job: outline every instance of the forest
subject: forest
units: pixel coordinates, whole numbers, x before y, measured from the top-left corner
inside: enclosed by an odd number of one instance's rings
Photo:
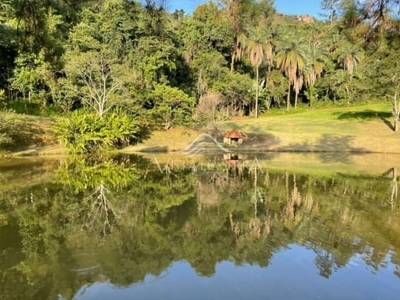
[[[363,103],[391,101],[399,118],[398,98],[400,70],[398,56],[400,37],[399,0],[322,0],[321,5],[325,14],[318,19],[306,15],[296,16],[283,15],[276,11],[273,0],[226,0],[210,1],[199,6],[190,14],[182,10],[172,12],[168,11],[168,1],[156,0],[133,1],[123,0],[3,0],[0,4],[0,146],[10,142],[9,132],[14,119],[5,117],[6,112],[11,112],[61,118],[54,131],[71,152],[89,152],[107,147],[121,147],[143,141],[152,130],[177,126],[200,127],[208,123],[227,119],[233,116],[247,116],[256,118],[275,110],[292,110],[298,107],[311,107],[317,109],[334,105],[355,105]]]

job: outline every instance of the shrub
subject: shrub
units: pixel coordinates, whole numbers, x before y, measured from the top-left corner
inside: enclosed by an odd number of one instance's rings
[[[69,118],[59,122],[56,127],[55,132],[61,143],[66,147],[69,152],[76,153],[90,153],[99,151],[103,151],[110,148],[121,148],[130,144],[136,144],[148,137],[148,132],[146,127],[140,124],[139,120],[121,110],[117,109],[105,115],[101,118],[96,114],[81,110],[76,111],[71,114]]]

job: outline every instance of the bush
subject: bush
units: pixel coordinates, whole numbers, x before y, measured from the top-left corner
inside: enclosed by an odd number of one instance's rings
[[[89,153],[106,150],[112,148],[121,148],[130,144],[135,144],[140,142],[149,136],[147,128],[141,124],[137,119],[121,110],[115,110],[105,115],[101,118],[96,114],[82,110],[79,110],[72,113],[69,118],[58,123],[56,127],[55,132],[62,145],[66,147],[69,152],[76,153]]]

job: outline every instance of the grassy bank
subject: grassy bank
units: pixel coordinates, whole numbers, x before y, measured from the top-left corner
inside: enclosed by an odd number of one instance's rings
[[[293,110],[287,112],[283,110],[276,111],[262,115],[258,120],[251,117],[241,118],[235,118],[219,124],[221,130],[226,131],[232,129],[237,129],[247,134],[248,137],[241,146],[236,147],[237,150],[248,151],[308,152],[341,152],[364,153],[400,153],[400,134],[393,131],[392,124],[391,107],[389,103],[382,103],[353,107],[347,107],[320,109],[316,110],[308,108]],[[136,152],[175,151],[184,149],[189,143],[195,139],[200,132],[174,129],[166,132],[155,132],[150,139],[139,145],[126,148],[126,152]]]
[[[355,107],[346,107],[319,109],[305,108],[293,109],[288,112],[284,110],[278,110],[262,115],[258,120],[251,117],[235,118],[218,124],[221,132],[232,129],[237,129],[247,134],[247,138],[242,145],[234,148],[239,151],[306,152],[400,153],[400,134],[393,131],[391,124],[392,120],[390,103],[380,103]],[[52,132],[55,120],[51,118],[47,118],[24,115],[8,114],[7,118],[13,118],[12,138],[14,142],[6,149],[15,155],[54,154],[63,152]],[[153,132],[151,138],[141,144],[125,148],[123,152],[169,152],[182,150],[189,144],[201,133],[207,132],[207,128],[203,128],[198,131],[175,128],[168,131],[159,131]],[[221,137],[217,141],[222,142]]]
[[[392,125],[391,108],[390,103],[382,103],[353,107],[334,108],[314,110],[310,109],[288,112],[283,112],[271,116],[265,115],[259,119],[236,120],[222,124],[224,129],[236,128],[246,132],[260,134],[259,142],[255,141],[253,146],[249,144],[250,148],[259,148],[276,151],[318,151],[351,152],[400,153],[399,134],[393,131]]]
[[[0,112],[0,121],[8,124],[4,129],[8,137],[12,140],[2,146],[1,151],[2,155],[25,156],[52,154],[60,154],[65,152],[60,146],[53,132],[53,130],[56,119],[48,117],[43,117],[7,112]]]

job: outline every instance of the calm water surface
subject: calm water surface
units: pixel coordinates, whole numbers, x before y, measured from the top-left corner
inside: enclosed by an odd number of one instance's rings
[[[128,155],[111,158],[65,158],[61,160],[12,160],[0,162],[0,299],[266,299],[398,299],[400,292],[400,204],[398,198],[397,168],[383,168],[380,173],[338,172],[323,172],[327,165],[321,164],[319,172],[297,172],[271,167],[267,156],[253,155],[175,160]]]

